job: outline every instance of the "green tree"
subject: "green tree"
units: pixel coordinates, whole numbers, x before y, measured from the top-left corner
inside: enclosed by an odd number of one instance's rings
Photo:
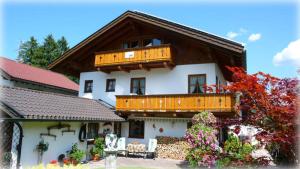
[[[59,39],[56,41],[53,35],[49,34],[44,40],[42,44],[39,44],[37,40],[33,36],[27,41],[20,44],[19,49],[18,56],[17,60],[26,64],[30,64],[30,65],[42,68],[47,69],[47,66],[69,49],[68,43],[64,36],[63,36]],[[77,83],[79,82],[78,78],[71,76],[66,76],[70,79]]]
[[[30,40],[23,43],[21,41],[21,44],[19,48],[18,56],[17,60],[18,60],[24,63],[28,64],[32,64],[32,58],[36,58],[37,52],[39,48],[39,45],[36,39],[32,36],[31,38],[30,36]]]

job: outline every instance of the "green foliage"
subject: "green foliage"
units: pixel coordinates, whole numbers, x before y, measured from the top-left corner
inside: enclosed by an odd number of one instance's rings
[[[235,136],[232,134],[230,134],[228,140],[226,140],[224,147],[224,152],[219,154],[218,157],[218,159],[216,163],[218,168],[226,167],[231,166],[237,166],[246,165],[250,164],[250,165],[255,163],[253,157],[252,159],[251,153],[254,149],[254,147],[249,143],[242,143],[237,136]]]
[[[253,150],[254,149],[252,145],[248,143],[244,143],[244,144],[240,141],[238,137],[237,137],[232,134],[230,134],[228,140],[226,140],[224,147],[225,152],[229,153],[232,156],[237,159],[241,159],[242,160],[246,158],[246,156],[250,154]]]
[[[92,147],[92,149],[90,151],[91,155],[97,155],[101,156],[103,153],[104,148],[105,144],[105,142],[103,138],[96,138],[94,142],[94,147]]]
[[[36,147],[38,151],[45,152],[48,150],[49,144],[49,143],[43,141],[45,140],[41,140],[37,146],[38,147]]]
[[[72,147],[71,151],[69,153],[69,157],[74,160],[78,162],[80,162],[85,154],[86,153],[82,150],[78,149],[78,146],[76,142]]]
[[[36,39],[32,37],[27,41],[20,44],[19,49],[18,56],[17,60],[26,64],[28,64],[37,67],[47,69],[47,66],[69,49],[68,43],[66,39],[62,36],[61,38],[56,41],[52,35],[50,33],[44,40],[42,44],[39,44]],[[68,76],[68,78],[77,83],[79,82],[78,78],[72,76]]]

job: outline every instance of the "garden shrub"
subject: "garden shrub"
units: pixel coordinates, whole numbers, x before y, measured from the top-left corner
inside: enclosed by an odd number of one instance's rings
[[[197,114],[192,118],[192,122],[193,124],[191,128],[187,130],[185,137],[190,146],[190,150],[187,155],[186,158],[191,166],[202,166],[209,167],[214,166],[217,158],[218,151],[219,151],[217,143],[216,132],[214,128],[215,122],[216,124],[216,119],[214,115],[212,113],[208,112],[204,112]]]
[[[218,155],[218,159],[216,163],[218,168],[221,168],[231,166],[237,167],[240,166],[251,165],[255,163],[253,157],[252,159],[251,153],[254,149],[254,147],[249,143],[242,143],[236,135],[230,134],[228,138],[225,142],[224,147],[224,152],[223,152]]]
[[[82,150],[78,149],[78,146],[76,142],[72,147],[71,151],[69,153],[69,158],[72,160],[76,160],[73,162],[78,163],[82,160],[83,156],[84,158],[85,152]]]

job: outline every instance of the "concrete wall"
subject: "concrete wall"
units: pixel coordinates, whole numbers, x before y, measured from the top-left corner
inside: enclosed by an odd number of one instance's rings
[[[188,93],[188,75],[195,74],[206,74],[206,79],[207,85],[215,84],[216,78],[216,63],[208,63],[206,64],[202,64],[180,65],[176,66],[173,70],[162,68],[151,69],[150,71],[140,70],[135,70],[128,73],[120,71],[112,72],[108,74],[101,72],[82,72],[80,75],[80,85],[79,96],[82,97],[96,99],[101,99],[115,106],[115,95],[130,95],[130,84],[131,78],[145,77],[146,81],[146,94],[181,94]],[[112,78],[116,79],[116,85],[115,92],[106,92],[106,79],[110,79]],[[93,80],[93,93],[84,93],[84,86],[85,80]],[[218,76],[222,77],[222,73]]]
[[[86,151],[86,142],[80,142],[78,136],[79,138],[79,131],[82,124],[81,122],[62,122],[62,124],[69,124],[71,125],[70,129],[75,130],[75,135],[71,132],[62,134],[61,129],[51,129],[50,133],[56,135],[56,140],[52,137],[44,136],[41,138],[39,133],[47,133],[47,127],[58,124],[58,122],[23,122],[22,125],[24,135],[23,139],[21,159],[21,164],[23,167],[37,165],[38,163],[38,153],[36,150],[36,145],[44,138],[44,141],[49,143],[49,150],[44,153],[43,158],[43,163],[48,164],[52,160],[56,160],[60,154],[66,154],[66,151],[69,151],[74,143],[78,143],[78,148]],[[98,133],[102,133],[104,128],[102,121],[99,125],[99,129]]]
[[[129,129],[129,122],[126,122],[122,123],[122,127],[121,134],[122,137],[126,137],[126,144],[131,143],[129,142],[137,141],[141,143],[143,143],[147,145],[150,138],[156,138],[156,136],[166,136],[179,137],[183,137],[185,133],[187,128],[187,124],[188,120],[186,119],[171,119],[161,118],[155,117],[157,118],[153,118],[147,119],[148,118],[142,119],[135,119],[138,120],[143,120],[145,125],[144,138],[145,139],[129,138],[128,139]],[[163,132],[158,131],[161,128],[163,128]],[[154,124],[155,128],[153,126]]]

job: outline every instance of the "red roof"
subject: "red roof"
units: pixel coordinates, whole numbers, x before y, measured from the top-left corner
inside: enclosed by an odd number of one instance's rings
[[[69,79],[65,76],[61,74],[47,70],[31,66],[26,64],[20,63],[17,62],[3,57],[0,57],[0,69],[6,73],[13,78],[39,83],[67,89],[78,91],[79,87],[79,85]]]

